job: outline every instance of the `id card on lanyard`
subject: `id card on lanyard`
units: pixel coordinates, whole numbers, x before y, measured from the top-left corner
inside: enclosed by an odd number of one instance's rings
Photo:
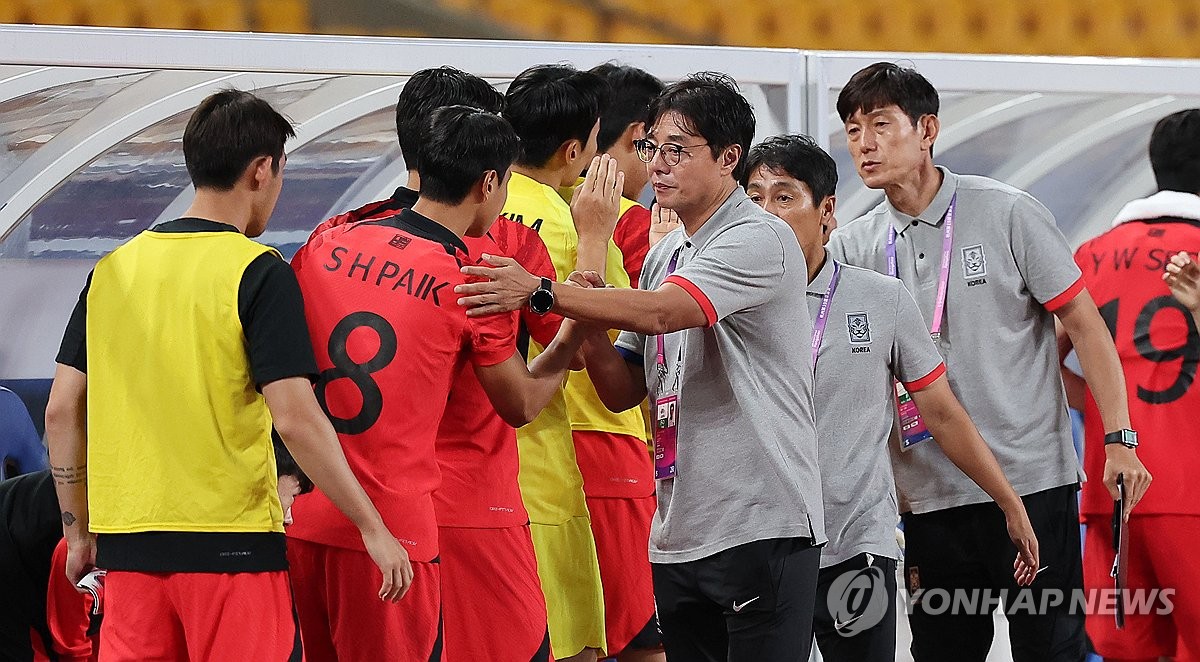
[[[946,304],[953,239],[953,227],[957,194],[953,195],[945,216],[943,235],[943,243],[938,286],[930,335],[935,342],[940,338]],[[932,438],[932,434],[928,430],[915,403],[903,385],[898,380],[895,384],[898,414],[900,418],[901,440],[901,450],[906,451],[914,445]],[[889,276],[898,278],[898,267],[896,246],[897,234],[894,225],[889,224],[885,248]]]
[[[677,476],[677,431],[679,408],[679,389],[682,366],[682,347],[676,364],[673,382],[669,387],[667,381],[669,371],[665,359],[665,345],[664,338],[661,334],[656,336],[656,368],[658,379],[658,386],[654,402],[654,426],[653,431],[655,480],[668,480]],[[682,246],[672,256],[668,264],[667,275],[671,275],[676,268]]]

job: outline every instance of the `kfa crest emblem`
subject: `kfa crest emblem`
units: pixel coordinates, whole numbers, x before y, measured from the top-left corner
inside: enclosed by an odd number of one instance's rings
[[[851,344],[866,344],[871,342],[869,323],[867,313],[847,313],[847,323],[849,336]]]
[[[974,279],[982,277],[986,275],[986,261],[982,245],[979,244],[962,248],[962,259],[964,278],[969,279]]]

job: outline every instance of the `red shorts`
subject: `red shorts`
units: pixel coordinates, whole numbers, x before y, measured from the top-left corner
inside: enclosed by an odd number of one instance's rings
[[[377,597],[382,581],[380,572],[366,552],[323,545],[289,537],[288,554],[306,660],[313,662],[345,660],[412,660],[422,662],[441,659],[442,638],[439,563],[413,562],[414,579],[410,590],[398,604],[386,603]]]
[[[287,572],[235,573],[152,573],[110,571],[105,578],[104,613],[100,635],[100,659],[107,661],[238,660],[273,660],[297,662],[303,659]]]
[[[546,605],[540,584],[531,536],[527,526],[494,529],[449,527],[439,527],[443,605],[445,617],[445,662],[500,661],[524,662],[533,660],[546,662],[550,655]]]
[[[654,592],[648,553],[650,525],[656,508],[656,496],[636,498],[587,498],[593,533],[596,543],[604,597],[606,637],[608,654],[614,657],[627,648],[640,633],[649,633],[649,642],[640,638],[636,643],[638,648],[657,648],[660,643],[654,627],[647,628],[655,614]]]
[[[79,592],[70,582],[66,575],[67,544],[64,538],[59,540],[52,556],[46,603],[46,618],[50,640],[48,647],[56,654],[52,658],[41,646],[41,637],[30,635],[35,647],[35,660],[94,660],[99,653],[96,640],[88,635],[91,624],[91,612],[92,599],[89,594]]]
[[[1105,657],[1134,660],[1173,657],[1176,662],[1194,662],[1200,660],[1200,569],[1188,551],[1200,544],[1200,516],[1174,515],[1134,515],[1128,525],[1129,539],[1128,584],[1130,589],[1174,589],[1169,601],[1173,607],[1170,614],[1157,613],[1164,605],[1163,598],[1155,596],[1147,613],[1127,613],[1124,630],[1117,630],[1111,613],[1089,614],[1086,621],[1087,631],[1097,652]],[[1111,589],[1114,583],[1110,575],[1114,556],[1112,528],[1108,517],[1088,518],[1084,554],[1084,583],[1087,590]]]

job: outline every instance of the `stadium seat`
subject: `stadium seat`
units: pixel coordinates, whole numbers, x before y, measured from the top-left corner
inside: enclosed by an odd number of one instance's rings
[[[195,28],[193,17],[192,3],[187,0],[140,0],[143,27],[158,28],[172,28],[176,29]]]
[[[601,19],[596,12],[585,9],[581,9],[579,5],[567,2],[556,1],[547,4],[558,7],[555,20],[548,25],[549,33],[549,38],[565,41],[584,42],[592,42],[601,41]]]
[[[19,0],[0,0],[0,23],[20,23],[26,20],[24,4]]]
[[[200,0],[194,3],[197,20],[195,27],[199,29],[227,31],[249,31],[249,23],[247,19],[246,7],[241,0]]]
[[[547,26],[553,23],[556,19],[553,8],[548,7],[546,3],[535,0],[491,0],[488,5],[488,12],[495,21],[530,38],[547,38]]]
[[[0,480],[22,474],[45,469],[48,465],[47,454],[26,407],[20,398],[13,391],[0,386]]]
[[[774,43],[781,29],[776,11],[772,6],[756,2],[754,3],[725,3],[720,9],[718,25],[718,34],[722,43],[741,46],[751,46],[768,43]]]
[[[80,8],[71,0],[41,0],[26,3],[27,17],[32,23],[43,24],[70,25],[79,23]]]
[[[606,40],[617,43],[638,43],[645,44],[668,43],[673,41],[664,37],[660,30],[656,30],[648,26],[642,21],[634,21],[622,20],[611,25],[606,36]]]
[[[307,0],[257,0],[254,4],[254,26],[258,31],[303,34],[311,31],[311,21]]]
[[[82,0],[81,5],[83,23],[94,26],[126,27],[139,24],[140,14],[136,6],[123,0]]]

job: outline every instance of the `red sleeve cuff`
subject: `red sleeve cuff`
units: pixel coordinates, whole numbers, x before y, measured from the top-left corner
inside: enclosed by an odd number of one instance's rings
[[[718,318],[715,308],[705,294],[694,284],[686,279],[676,274],[672,274],[665,279],[664,283],[671,283],[685,290],[700,306],[706,318],[707,324],[710,327],[716,323]]]
[[[902,382],[906,390],[911,393],[922,390],[930,385],[945,374],[946,370],[944,363],[940,363],[936,368],[922,378],[911,382]]]
[[[1084,288],[1084,283],[1082,275],[1077,281],[1061,293],[1043,304],[1047,311],[1053,312],[1073,300]]]

